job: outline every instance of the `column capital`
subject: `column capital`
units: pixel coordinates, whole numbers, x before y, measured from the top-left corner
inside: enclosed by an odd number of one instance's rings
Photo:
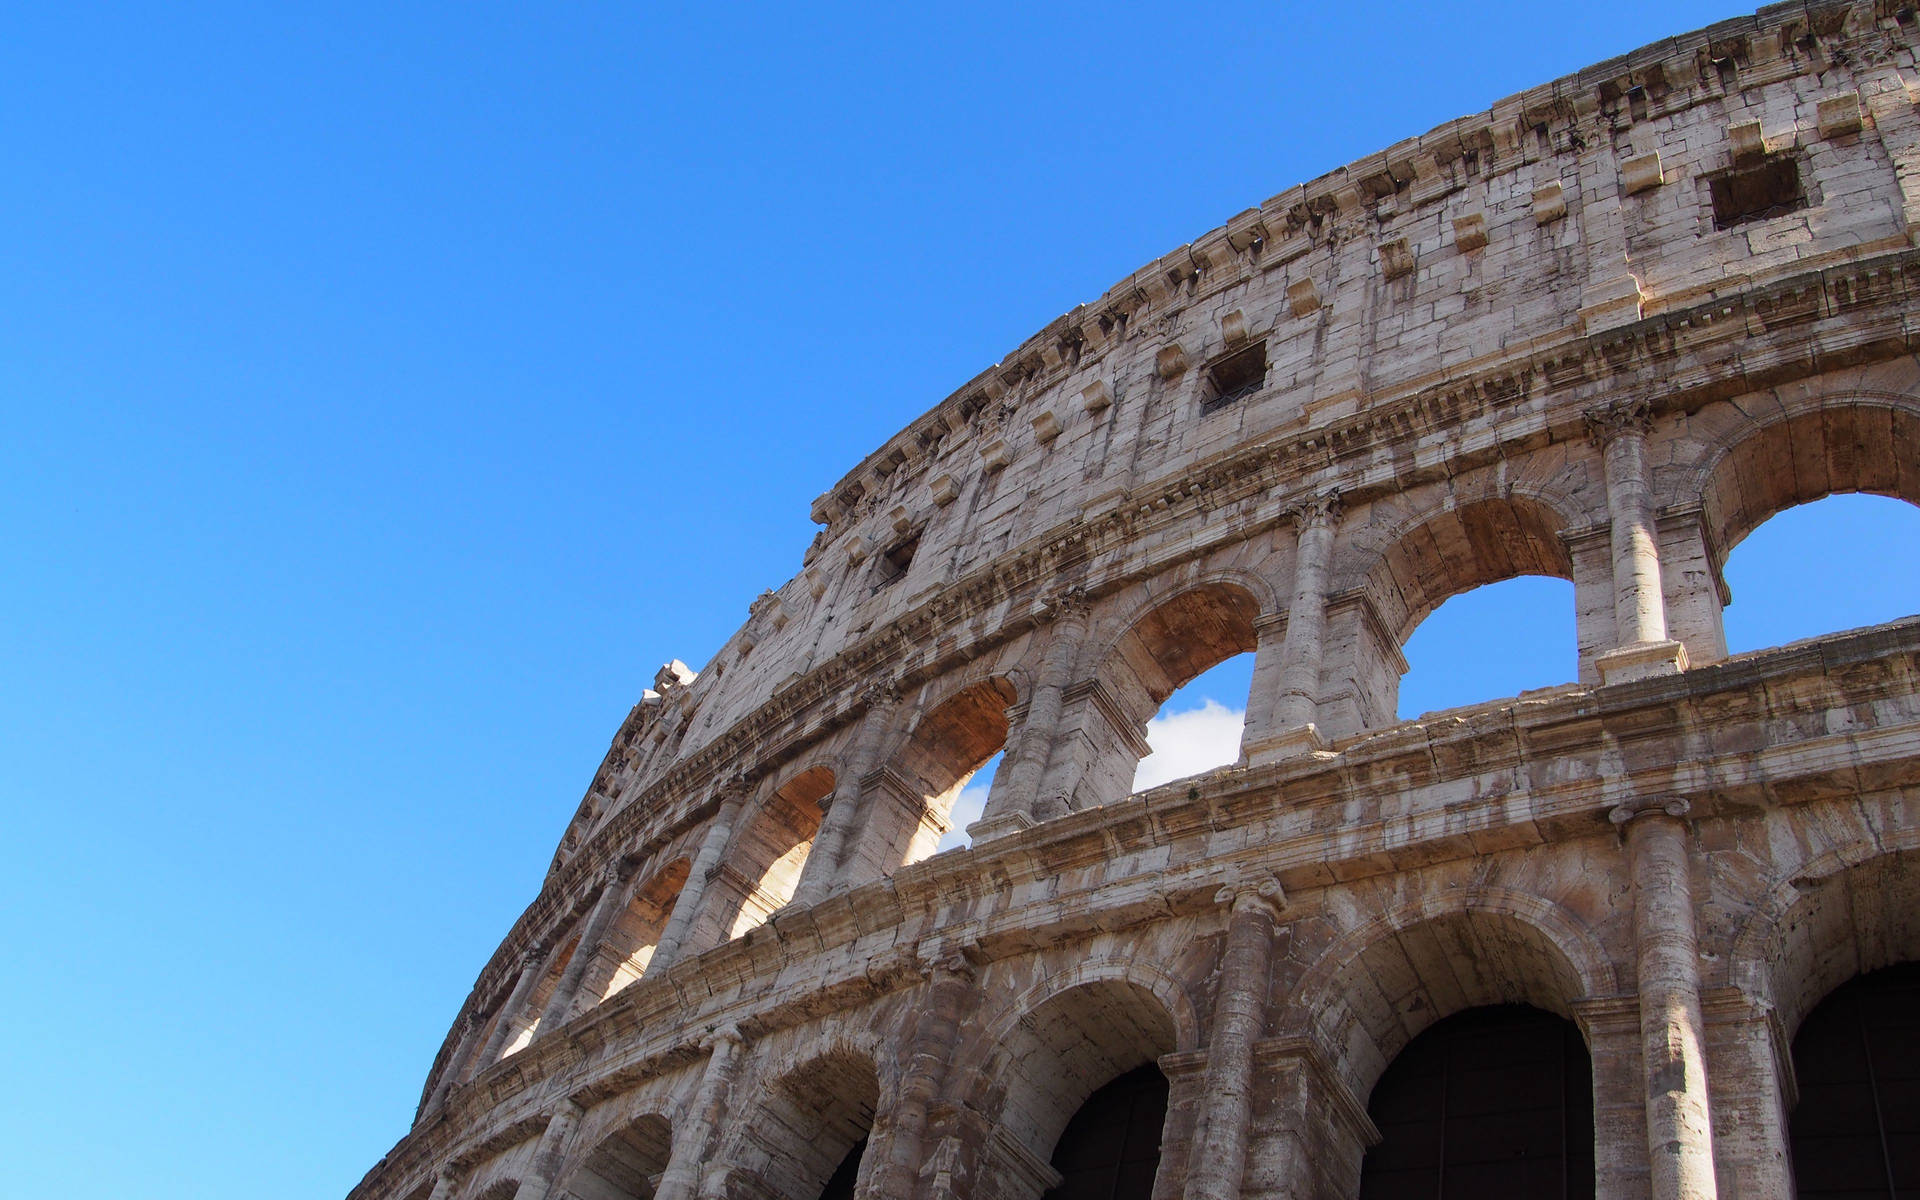
[[[979,967],[984,959],[984,954],[977,940],[967,940],[920,948],[917,965],[922,975],[932,980],[944,976],[970,982],[977,977]]]
[[[869,682],[862,690],[860,695],[863,706],[870,711],[890,709],[898,704],[901,698],[897,682],[889,678]]]
[[[721,1052],[722,1047],[728,1047],[732,1051],[736,1051],[745,1045],[747,1040],[736,1023],[728,1023],[717,1028],[701,1040],[700,1046],[710,1054],[717,1054]]]
[[[1613,825],[1623,826],[1640,817],[1648,815],[1662,815],[1677,819],[1684,819],[1691,814],[1691,804],[1686,798],[1677,796],[1645,796],[1632,798],[1615,806],[1609,811],[1608,818]]]
[[[1075,585],[1048,594],[1042,598],[1041,604],[1050,622],[1057,624],[1062,622],[1086,619],[1091,612],[1091,603],[1083,586]]]
[[[1300,528],[1329,525],[1338,521],[1344,511],[1344,502],[1338,490],[1330,490],[1319,495],[1306,497],[1290,505],[1286,512]]]
[[[1590,440],[1603,447],[1624,433],[1633,433],[1643,436],[1650,431],[1652,423],[1651,404],[1646,398],[1636,398],[1603,404],[1584,410],[1583,415]]]
[[[1263,911],[1277,921],[1289,904],[1278,878],[1269,872],[1263,872],[1221,887],[1215,894],[1214,903],[1228,907],[1234,915],[1244,911]]]
[[[633,875],[638,865],[638,861],[622,855],[605,864],[600,873],[600,881],[604,887],[615,887],[623,883]]]

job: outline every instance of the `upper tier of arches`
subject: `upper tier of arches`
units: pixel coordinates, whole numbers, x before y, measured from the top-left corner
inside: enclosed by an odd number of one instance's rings
[[[1920,503],[1920,371],[1911,356],[1908,295],[1920,266],[1906,231],[1920,216],[1893,158],[1920,143],[1920,110],[1874,82],[1871,53],[1839,59],[1818,47],[1905,44],[1897,21],[1791,37],[1805,11],[1714,27],[1522,96],[1278,197],[1144,269],[1046,330],[876,450],[815,505],[822,529],[796,577],[754,601],[747,622],[698,674],[671,663],[623,725],[561,845],[545,887],[482,976],[430,1091],[668,963],[732,937],[772,936],[784,910],[887,875],[937,845],[959,787],[1002,752],[976,842],[1126,797],[1146,724],[1170,691],[1224,657],[1254,653],[1243,761],[1338,753],[1394,724],[1405,639],[1449,595],[1524,574],[1571,580],[1577,687],[1719,662],[1726,554],[1771,513],[1833,492],[1866,491]],[[1757,154],[1796,172],[1806,206],[1748,219],[1718,211],[1712,182]]]

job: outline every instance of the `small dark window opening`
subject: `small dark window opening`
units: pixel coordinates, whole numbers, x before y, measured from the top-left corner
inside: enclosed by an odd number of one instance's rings
[[[884,552],[881,557],[881,575],[880,586],[886,586],[898,581],[906,574],[920,543],[920,534],[916,533]]]
[[[1268,365],[1264,342],[1258,342],[1214,362],[1207,370],[1210,395],[1203,403],[1203,412],[1211,412],[1234,403],[1259,391],[1264,384]]]
[[[853,1145],[823,1189],[819,1200],[853,1200],[860,1165],[869,1140],[863,1137]]]
[[[1742,224],[1771,218],[1808,207],[1797,166],[1792,158],[1776,157],[1753,166],[1727,171],[1708,178],[1716,229],[1724,230]]]
[[[1150,1063],[1109,1082],[1089,1096],[1061,1134],[1052,1156],[1052,1166],[1062,1174],[1062,1182],[1043,1196],[1041,1200],[1150,1200],[1160,1158],[1161,1137],[1168,1104],[1169,1083],[1158,1067]]]

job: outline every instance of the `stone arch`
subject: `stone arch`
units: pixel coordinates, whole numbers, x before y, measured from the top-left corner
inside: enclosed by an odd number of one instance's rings
[[[981,1047],[990,1057],[972,1080],[969,1106],[992,1116],[1014,1145],[992,1155],[987,1170],[999,1174],[998,1195],[1038,1197],[1055,1145],[1072,1117],[1098,1088],[1128,1072],[1198,1043],[1197,1022],[1190,999],[1171,979],[1135,963],[1109,960],[1086,963],[1052,977],[1031,988],[1000,1014]]]
[[[723,940],[739,936],[764,922],[792,897],[837,785],[834,769],[822,762],[787,773],[766,795],[729,844],[727,854],[708,886],[714,889],[716,935]]]
[[[1010,729],[1009,710],[1022,699],[1017,677],[1007,672],[950,682],[939,700],[924,705],[899,741],[878,781],[863,781],[863,804],[867,812],[861,850],[872,859],[860,875],[884,874],[932,854],[947,828],[955,799],[978,770],[1006,746]]]
[[[1920,961],[1920,830],[1904,830],[1871,840],[1852,841],[1819,854],[1778,878],[1733,936],[1727,967],[1732,985],[1772,1006],[1780,1022],[1782,1035],[1790,1041],[1809,1011],[1837,987],[1859,975],[1904,961]]]
[[[605,934],[581,980],[576,1008],[586,1008],[603,1002],[643,977],[675,904],[690,874],[691,860],[683,854],[645,876],[635,888],[624,909]]]
[[[1257,648],[1257,620],[1264,615],[1262,594],[1272,601],[1269,587],[1250,588],[1244,573],[1220,571],[1166,593],[1151,594],[1107,628],[1115,631],[1095,643],[1082,674],[1092,678],[1069,690],[1062,710],[1066,746],[1056,746],[1041,792],[1051,806],[1079,810],[1114,803],[1130,794],[1138,763],[1150,750],[1145,737],[1145,727],[1175,690],[1218,663]]]
[[[1788,398],[1764,417],[1750,417],[1712,435],[1714,448],[1687,475],[1686,489],[1701,505],[1705,536],[1719,569],[1733,548],[1768,518],[1789,508],[1839,493],[1864,493],[1892,497],[1920,506],[1920,398],[1900,393],[1871,390],[1850,390]]]
[[[667,1116],[657,1113],[636,1115],[604,1137],[580,1158],[578,1165],[557,1185],[552,1195],[558,1200],[651,1200],[660,1174],[665,1170],[671,1151],[672,1126]]]
[[[1475,588],[1525,576],[1546,576],[1576,582],[1576,569],[1564,535],[1572,524],[1559,499],[1514,490],[1468,499],[1449,494],[1440,505],[1420,508],[1350,535],[1343,551],[1338,549],[1329,592],[1319,720],[1328,736],[1339,737],[1396,722],[1400,679],[1408,668],[1400,649],[1419,625],[1445,600]],[[1388,512],[1368,514],[1376,521]]]
[[[881,1081],[873,1054],[836,1039],[762,1083],[752,1095],[721,1156],[722,1170],[749,1172],[763,1189],[753,1194],[792,1200],[814,1200],[848,1155],[872,1130],[881,1092]]]
[[[1477,1006],[1524,1003],[1577,1021],[1574,1003],[1617,992],[1616,969],[1593,933],[1551,900],[1505,889],[1481,888],[1463,896],[1436,896],[1410,902],[1344,933],[1306,971],[1287,1006],[1288,1031],[1320,1046],[1358,1103],[1363,1103],[1388,1063],[1419,1033],[1439,1018]]]

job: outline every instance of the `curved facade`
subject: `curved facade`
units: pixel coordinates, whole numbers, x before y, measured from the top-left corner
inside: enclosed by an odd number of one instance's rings
[[[1794,1037],[1808,1012],[1853,978],[1920,955],[1920,620],[1729,658],[1720,629],[1726,554],[1769,515],[1837,491],[1920,499],[1920,71],[1911,9],[1787,5],[1667,41],[1499,103],[1251,208],[1060,318],[887,441],[813,505],[820,531],[798,576],[752,602],[749,619],[700,674],[670,663],[619,729],[535,899],[481,973],[429,1074],[415,1126],[352,1194],[372,1200],[916,1197],[1032,1200],[1110,1168],[1056,1160],[1088,1098],[1153,1112],[1113,1080],[1165,1097],[1158,1141],[1115,1142],[1112,1195],[1336,1198],[1448,1187],[1502,1195],[1520,1157],[1607,1198],[1793,1195]],[[1371,1107],[1382,1074],[1451,1016],[1487,1008],[1481,1025],[1444,1025],[1465,1046],[1504,1005],[1527,1005],[1552,1055],[1586,1056],[1556,1151],[1470,1150],[1462,1133],[1430,1164],[1398,1140],[1423,1126],[1417,1079],[1391,1114]],[[1572,581],[1578,680],[1409,722],[1395,719],[1402,643],[1450,595],[1522,574]],[[1178,685],[1240,652],[1256,656],[1240,763],[1130,795],[1145,723]],[[971,849],[932,854],[968,776],[1004,749]]]

